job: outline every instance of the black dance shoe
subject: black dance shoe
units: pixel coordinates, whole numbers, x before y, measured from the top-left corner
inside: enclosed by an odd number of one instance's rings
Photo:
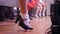
[[[22,22],[22,23],[19,24],[19,26],[20,26],[26,30],[32,30],[34,29],[26,25]]]
[[[16,20],[15,23],[17,23],[20,19],[20,15],[18,15]]]
[[[19,26],[20,26],[26,30],[32,30],[34,29],[24,24],[24,21],[20,15]],[[25,20],[27,20],[26,18]]]
[[[16,24],[19,20],[19,27],[20,25],[23,29],[28,30],[32,30],[34,29],[24,24],[24,20],[22,19],[21,15],[19,15],[16,20],[15,22]],[[26,18],[25,20],[27,20]]]

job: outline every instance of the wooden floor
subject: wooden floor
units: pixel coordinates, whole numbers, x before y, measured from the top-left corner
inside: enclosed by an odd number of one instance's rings
[[[46,30],[51,26],[51,21],[49,16],[45,17],[37,18],[33,18],[33,20],[31,20],[31,24],[30,22],[31,25],[34,29],[31,31],[26,31],[22,28],[19,26],[18,27],[18,22],[17,24],[13,23],[15,22],[11,20],[11,21],[0,22],[0,34],[45,34]]]

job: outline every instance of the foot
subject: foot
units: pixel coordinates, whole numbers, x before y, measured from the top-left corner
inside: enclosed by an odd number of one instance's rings
[[[28,26],[23,23],[20,23],[20,26],[26,30],[32,30],[34,29]]]
[[[45,16],[44,12],[42,15]]]
[[[36,18],[38,18],[38,15],[35,15]]]
[[[37,16],[42,17],[42,15],[40,14]]]
[[[20,15],[19,26],[20,26],[26,30],[34,30],[32,29],[34,28],[30,27],[29,23],[24,23],[25,20],[27,20],[26,18],[24,21]]]

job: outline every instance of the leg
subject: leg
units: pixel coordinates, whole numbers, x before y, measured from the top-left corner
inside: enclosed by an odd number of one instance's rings
[[[30,20],[32,20],[32,10],[31,8],[28,12]]]
[[[42,15],[42,12],[43,8],[41,3],[40,6],[39,17],[43,16]]]
[[[42,15],[45,16],[46,8],[44,5]]]
[[[41,7],[37,6],[36,15],[34,16],[38,17],[38,13],[40,8]]]
[[[29,18],[27,6],[28,0],[19,0],[20,8],[20,12],[21,10],[20,14],[23,20],[24,20],[23,23],[19,23],[23,25],[19,25],[25,29],[31,29],[32,31],[33,27],[32,29],[29,23],[30,21],[30,19]]]

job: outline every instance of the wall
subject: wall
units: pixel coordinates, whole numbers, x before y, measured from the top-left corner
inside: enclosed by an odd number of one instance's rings
[[[15,7],[13,6],[18,6],[18,0],[0,0],[0,5],[8,6]]]

